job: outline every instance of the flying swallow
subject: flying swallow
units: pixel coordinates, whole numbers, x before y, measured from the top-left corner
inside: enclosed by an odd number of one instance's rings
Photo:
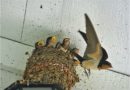
[[[88,69],[89,71],[90,74],[90,69],[100,69],[98,70],[103,69],[113,68],[112,67],[112,66],[110,62],[106,61],[106,60],[108,57],[108,55],[106,51],[101,45],[98,39],[97,35],[93,26],[87,14],[85,14],[86,29],[86,33],[83,32],[79,30],[79,32],[85,41],[87,45],[86,49],[84,53],[84,55],[82,58],[80,55],[76,54],[76,57],[80,60],[81,64],[84,69]]]
[[[46,42],[45,47],[53,47],[53,46],[57,41],[57,40],[55,36],[51,36],[47,38]]]
[[[56,45],[56,48],[65,52],[67,52],[70,46],[70,38],[64,38],[61,44],[59,41]]]

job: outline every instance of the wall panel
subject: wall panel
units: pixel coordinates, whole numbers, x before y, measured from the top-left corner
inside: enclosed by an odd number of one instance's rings
[[[20,41],[20,38],[23,24],[24,14],[25,10],[26,0],[1,0],[1,7],[0,5],[2,12],[1,11],[2,15],[1,13],[2,17],[2,31],[1,36],[7,37],[12,39]]]

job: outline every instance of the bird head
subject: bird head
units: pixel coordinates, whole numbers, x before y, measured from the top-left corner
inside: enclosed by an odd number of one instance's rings
[[[73,53],[74,55],[79,53],[79,49],[77,48],[73,48],[71,51],[72,55]]]
[[[57,40],[56,36],[52,36],[51,38],[51,42],[55,44],[57,41]]]
[[[51,36],[49,37],[48,37],[46,41],[46,45],[45,46],[49,47],[53,47],[53,46],[57,41],[57,40],[56,36]]]
[[[35,43],[35,48],[40,48],[44,46],[44,41],[42,40],[40,40]]]
[[[99,70],[103,69],[107,69],[112,68],[112,66],[110,62],[106,61],[104,63],[99,66],[98,67]]]
[[[70,38],[64,38],[62,42],[63,47],[64,46],[67,46],[67,48],[70,44]]]

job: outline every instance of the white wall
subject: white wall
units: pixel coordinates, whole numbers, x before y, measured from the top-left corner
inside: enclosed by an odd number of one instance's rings
[[[129,18],[130,14],[129,13],[129,0],[52,0],[1,0],[1,9],[0,15],[2,15],[2,18],[0,18],[0,21],[2,21],[1,27],[1,31],[0,36],[8,38],[24,43],[32,45],[39,39],[43,38],[44,39],[51,35],[56,35],[60,41],[65,37],[70,37],[71,39],[72,46],[80,48],[80,53],[82,56],[86,45],[82,38],[77,32],[79,29],[85,32],[84,13],[87,13],[91,19],[93,23],[100,40],[102,44],[107,51],[109,56],[108,60],[113,64],[113,70],[115,70],[126,74],[130,74],[130,56],[129,58],[130,52],[130,37],[129,32],[130,34],[129,27],[130,29]],[[27,57],[24,53],[27,51],[31,52],[33,48],[16,42],[1,38],[0,41],[2,48],[0,48],[0,54],[1,56],[0,61],[2,61],[0,65],[1,69],[0,72],[2,72],[0,88],[4,88],[14,81],[22,78],[21,75],[22,71],[24,70]],[[130,88],[129,83],[130,85],[130,77],[129,77],[112,72],[108,71],[93,71],[89,81],[85,76],[80,66],[77,70],[80,75],[81,79],[80,83],[77,83],[76,88],[80,88],[76,90],[129,90]],[[25,14],[26,1],[28,1],[27,3],[26,16]],[[24,14],[25,16],[25,21],[23,26]],[[24,25],[23,31],[21,30]],[[39,7],[42,5],[42,8]]]
[[[20,79],[20,80],[22,79],[23,71],[24,71],[27,60],[27,58],[30,56],[25,55],[26,50],[27,51],[30,53],[32,52],[33,48],[28,46],[23,45],[12,41],[0,38],[2,48],[0,48],[1,52],[2,51],[0,55],[1,55],[2,62],[0,63],[1,79],[1,84],[0,84],[2,88],[5,88],[6,87],[15,81]]]

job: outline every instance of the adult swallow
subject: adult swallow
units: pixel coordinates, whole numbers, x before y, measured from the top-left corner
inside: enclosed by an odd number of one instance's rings
[[[56,48],[65,52],[67,52],[70,46],[70,38],[64,38],[61,44],[59,41],[56,45]]]
[[[87,45],[86,49],[84,53],[84,55],[82,58],[80,55],[76,54],[76,57],[80,60],[82,67],[89,70],[90,72],[90,69],[100,69],[98,70],[103,69],[113,68],[112,67],[112,66],[110,62],[106,61],[106,60],[108,57],[108,55],[106,51],[101,45],[98,39],[97,35],[93,26],[87,14],[85,14],[86,29],[86,33],[83,32],[79,30],[79,32],[85,41]]]
[[[46,42],[45,47],[53,47],[53,46],[57,41],[57,40],[55,36],[51,36],[47,38]]]

